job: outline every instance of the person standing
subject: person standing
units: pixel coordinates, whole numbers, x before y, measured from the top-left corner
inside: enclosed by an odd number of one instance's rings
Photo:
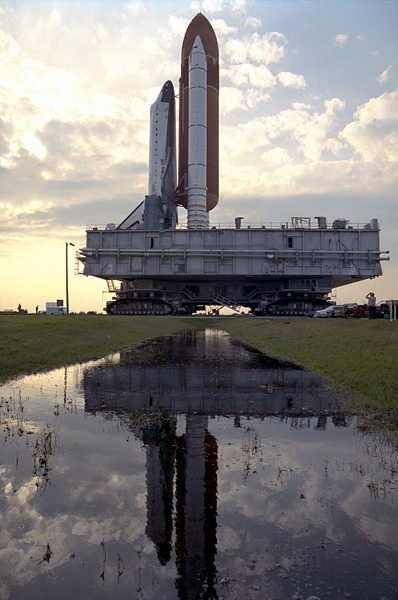
[[[376,306],[376,298],[373,292],[371,292],[367,294],[366,298],[368,301],[368,317],[369,319],[373,319],[375,318]]]

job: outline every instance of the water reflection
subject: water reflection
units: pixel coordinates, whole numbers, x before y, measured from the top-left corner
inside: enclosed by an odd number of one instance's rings
[[[141,349],[122,352],[120,364],[84,373],[84,391],[87,410],[160,410],[184,413],[198,412],[210,415],[318,415],[322,416],[320,423],[325,423],[325,415],[340,412],[331,390],[320,377],[293,364],[281,362],[266,356],[255,350],[233,342],[227,334],[212,329],[204,332],[186,332],[156,340]]]
[[[9,600],[52,598],[107,598],[151,600],[244,598],[250,600],[271,597],[275,600],[319,598],[396,598],[396,558],[398,550],[398,524],[396,504],[398,484],[397,456],[383,440],[357,432],[354,417],[347,418],[340,410],[338,397],[316,376],[291,365],[282,365],[234,342],[226,334],[214,330],[167,337],[94,364],[73,367],[15,381],[1,388],[0,421],[3,431],[0,507],[3,518],[0,523],[0,597]]]
[[[325,431],[329,418],[335,426],[345,426],[346,419],[331,391],[321,378],[292,364],[280,362],[234,342],[224,333],[212,330],[201,332],[186,332],[157,340],[141,348],[123,352],[119,364],[85,372],[83,381],[86,412],[117,413],[142,441],[146,449],[147,517],[146,533],[155,546],[159,562],[164,566],[172,558],[173,508],[175,502],[175,557],[177,570],[176,587],[180,599],[217,598],[215,557],[217,552],[217,492],[218,446],[216,438],[208,432],[208,421],[217,415],[234,416],[234,428],[241,428],[241,418],[275,415],[295,419],[310,415],[317,417],[316,429]],[[185,415],[184,431],[177,435],[177,415]],[[254,447],[253,440],[247,444],[246,451],[249,456]],[[246,476],[250,469],[250,459],[246,464]]]

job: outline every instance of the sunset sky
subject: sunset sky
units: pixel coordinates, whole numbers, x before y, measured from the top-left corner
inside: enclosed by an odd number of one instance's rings
[[[369,1],[229,0],[128,2],[121,0],[92,1],[0,0],[0,310],[22,307],[32,312],[37,304],[44,311],[46,301],[65,300],[65,242],[76,244],[69,249],[70,311],[102,310],[107,298],[105,282],[74,274],[74,250],[85,246],[85,225],[121,222],[144,198],[148,184],[149,109],[167,78],[178,88],[181,45],[187,25],[200,10],[210,20],[217,35],[220,52],[220,203],[210,214],[211,223],[233,224],[235,216],[245,216],[244,224],[288,222],[292,216],[346,218],[354,225],[378,218],[381,226],[381,250],[390,250],[390,262],[383,262],[384,277],[338,289],[336,302],[363,301],[367,291],[375,291],[378,300],[398,298],[398,34],[398,2],[385,0]],[[180,221],[185,221],[184,210],[179,208]]]

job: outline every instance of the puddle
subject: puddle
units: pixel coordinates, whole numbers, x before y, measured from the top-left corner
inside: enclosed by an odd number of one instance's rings
[[[339,399],[318,376],[288,364],[281,364],[235,342],[226,334],[212,329],[169,336],[100,361],[22,378],[0,388],[1,467],[0,597],[6,599],[78,598],[207,599],[285,599],[347,598],[398,599],[396,567],[398,547],[398,457],[385,441],[358,431],[355,417],[346,417],[339,407]]]

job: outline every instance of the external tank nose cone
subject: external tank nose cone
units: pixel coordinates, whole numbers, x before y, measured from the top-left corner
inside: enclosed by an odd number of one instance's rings
[[[207,18],[202,13],[198,13],[190,23],[185,34],[182,46],[182,62],[188,57],[192,48],[194,42],[197,36],[200,36],[207,55],[218,61],[219,61],[219,53],[217,39],[213,28]]]

